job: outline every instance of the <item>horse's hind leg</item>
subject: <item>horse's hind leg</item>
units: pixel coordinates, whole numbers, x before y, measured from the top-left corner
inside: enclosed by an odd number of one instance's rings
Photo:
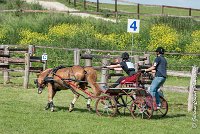
[[[74,94],[74,98],[70,104],[69,108],[69,112],[72,112],[74,108],[74,105],[77,100],[79,97],[79,95]]]
[[[88,111],[92,111],[91,104],[90,106],[91,99],[92,98],[88,97],[87,102],[87,107]]]

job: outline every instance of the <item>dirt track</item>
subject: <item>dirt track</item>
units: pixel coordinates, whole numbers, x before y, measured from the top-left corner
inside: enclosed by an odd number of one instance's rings
[[[68,12],[73,11],[78,11],[78,10],[71,8],[68,7],[61,3],[57,2],[44,1],[36,0],[24,0],[28,3],[38,3],[44,8],[48,10],[52,10],[63,11],[70,11]],[[85,13],[71,13],[69,14],[83,17],[92,17],[97,19],[101,19],[106,21],[110,21],[116,23],[116,20],[110,19],[105,18],[94,15],[89,14]]]

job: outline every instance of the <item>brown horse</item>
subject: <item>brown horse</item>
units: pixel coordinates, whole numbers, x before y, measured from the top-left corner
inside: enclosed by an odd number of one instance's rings
[[[53,99],[57,91],[69,89],[71,89],[74,94],[74,98],[71,103],[69,109],[70,113],[73,110],[74,106],[74,105],[76,101],[80,95],[77,91],[81,89],[82,90],[88,93],[89,93],[87,86],[89,85],[93,91],[93,94],[89,94],[88,97],[87,107],[89,111],[91,109],[90,106],[91,97],[99,96],[101,94],[101,90],[98,84],[96,83],[97,79],[97,75],[96,70],[93,69],[93,67],[86,67],[84,68],[80,66],[72,66],[74,67],[69,67],[63,68],[63,67],[52,69],[47,69],[42,72],[39,74],[37,79],[35,82],[38,88],[38,93],[41,94],[43,89],[47,86],[48,92],[48,102],[46,107],[45,108],[46,110],[50,108],[52,112],[53,110],[54,112],[55,107],[53,103]]]

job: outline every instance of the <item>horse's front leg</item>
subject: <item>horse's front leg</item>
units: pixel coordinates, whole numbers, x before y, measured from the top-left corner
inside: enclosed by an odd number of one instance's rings
[[[69,108],[69,112],[72,112],[74,108],[75,103],[79,97],[79,95],[74,94],[74,98],[70,104]]]
[[[52,112],[55,110],[55,106],[53,102],[53,99],[56,93],[57,92],[53,90],[53,85],[50,83],[48,83],[48,102],[46,108],[45,106],[45,110],[49,109],[49,107]]]

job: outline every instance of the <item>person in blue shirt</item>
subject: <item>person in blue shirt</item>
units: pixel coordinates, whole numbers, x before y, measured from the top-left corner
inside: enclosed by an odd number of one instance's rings
[[[129,61],[129,54],[126,52],[122,53],[122,57],[121,55],[122,60],[121,62],[115,65],[105,66],[108,68],[114,68],[116,70],[124,70],[128,76],[131,76],[135,74],[134,64],[133,63]],[[114,88],[119,85],[121,81],[125,78],[127,77],[125,76],[123,76],[119,78],[114,84],[109,87]]]
[[[164,48],[160,47],[159,46],[156,50],[157,57],[156,57],[154,61],[153,66],[150,67],[150,68],[142,70],[144,72],[148,72],[153,70],[157,71],[155,72],[155,76],[151,84],[150,89],[150,94],[152,95],[153,99],[153,106],[154,110],[160,109],[161,103],[160,104],[160,99],[159,95],[158,90],[164,83],[166,81],[167,73],[167,61],[164,56],[165,51]]]

